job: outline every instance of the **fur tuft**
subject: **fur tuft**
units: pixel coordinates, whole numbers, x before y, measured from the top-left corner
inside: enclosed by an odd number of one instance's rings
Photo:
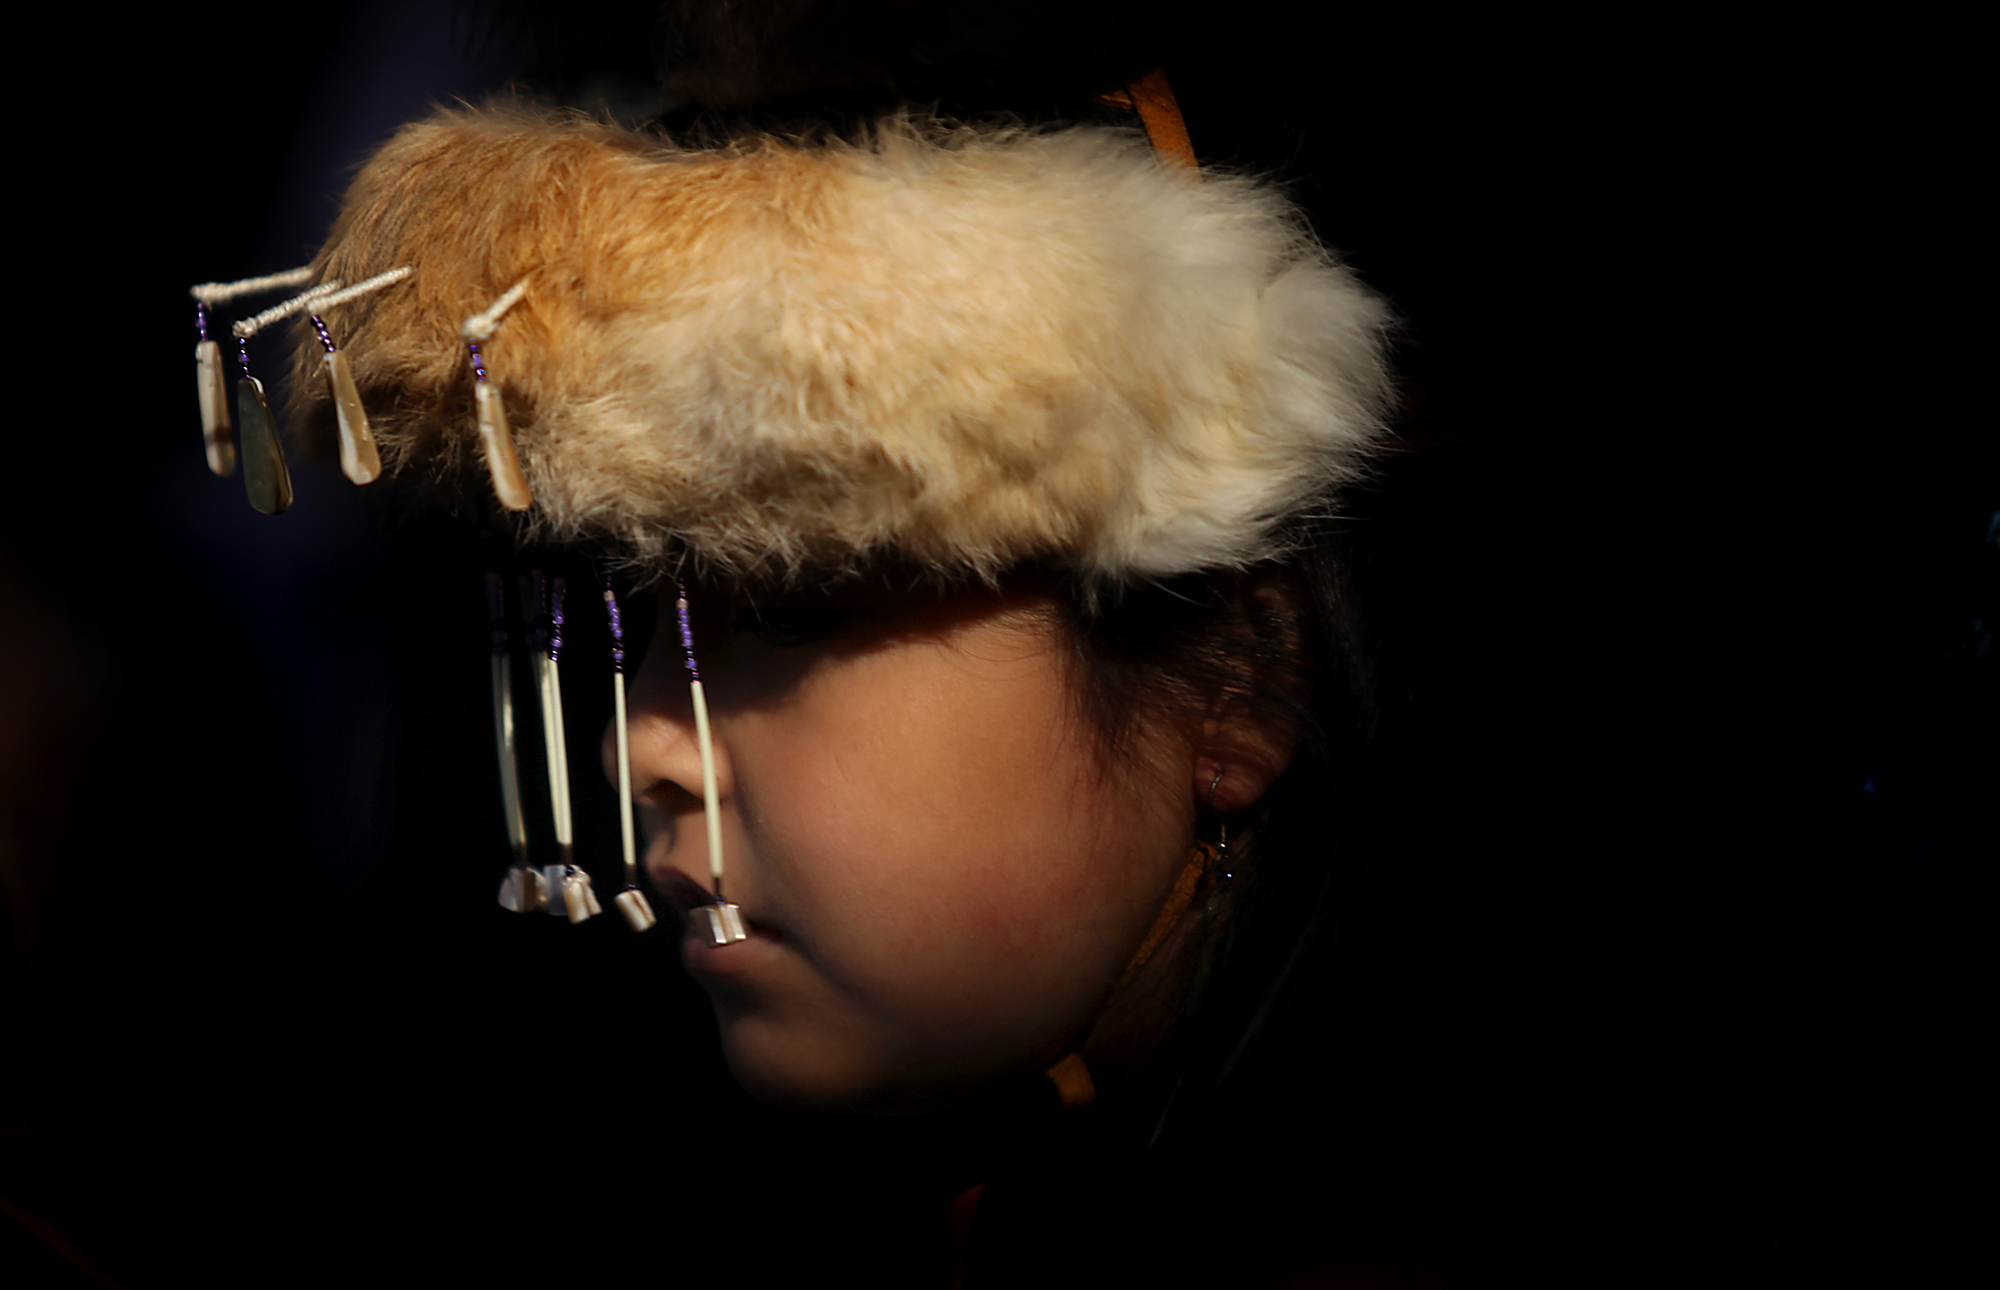
[[[891,556],[985,577],[1025,560],[1055,560],[1099,580],[1244,564],[1269,554],[1274,524],[1357,471],[1379,432],[1387,387],[1380,346],[1388,311],[1312,241],[1283,199],[1246,181],[1169,172],[1134,138],[1115,131],[947,131],[892,117],[861,144],[798,146],[774,138],[696,151],[576,118],[451,112],[402,129],[360,172],[317,269],[346,282],[407,262],[410,282],[336,308],[327,320],[349,355],[390,472],[443,477],[464,486],[481,475],[461,321],[525,276],[531,287],[482,352],[504,396],[548,537],[608,539],[653,562],[684,548],[728,571],[773,576]],[[322,401],[311,334],[301,335],[294,384],[302,402]]]

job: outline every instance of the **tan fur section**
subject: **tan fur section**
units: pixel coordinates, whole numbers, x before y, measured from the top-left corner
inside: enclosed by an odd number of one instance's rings
[[[1145,576],[1242,563],[1266,554],[1272,524],[1357,469],[1377,431],[1386,388],[1379,347],[1386,309],[1310,241],[1282,199],[1245,182],[1170,173],[1133,138],[1110,131],[951,133],[888,120],[866,145],[800,147],[776,141],[693,151],[577,119],[455,112],[404,128],[359,174],[318,268],[348,282],[407,262],[410,281],[332,310],[326,320],[350,357],[389,470],[461,480],[478,465],[468,359],[457,326],[524,276],[532,286],[482,351],[504,395],[548,536],[611,538],[645,561],[684,546],[732,571],[778,573],[890,554],[984,575],[1028,559],[1059,559],[1092,576]],[[297,378],[318,364],[309,330],[300,338]],[[320,396],[313,380],[296,380],[302,399]]]

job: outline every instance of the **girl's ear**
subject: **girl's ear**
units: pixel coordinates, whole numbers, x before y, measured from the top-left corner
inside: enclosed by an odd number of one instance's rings
[[[1238,676],[1213,697],[1198,730],[1194,748],[1192,788],[1197,809],[1225,816],[1247,811],[1259,801],[1296,757],[1302,738],[1305,645],[1302,627],[1304,590],[1291,571],[1280,571],[1240,583],[1238,610],[1231,623],[1238,640],[1232,652]]]

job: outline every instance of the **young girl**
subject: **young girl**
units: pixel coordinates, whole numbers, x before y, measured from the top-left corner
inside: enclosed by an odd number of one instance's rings
[[[729,1070],[758,1098],[786,1109],[943,1117],[983,1137],[958,1204],[971,1229],[958,1264],[971,1285],[1193,1274],[1158,1189],[1227,1176],[1225,1114],[1339,894],[1337,851],[1321,822],[1344,809],[1360,728],[1340,543],[1343,490],[1365,471],[1387,412],[1382,305],[1304,233],[1302,219],[1268,188],[1196,170],[1131,131],[947,127],[893,112],[841,137],[743,133],[697,147],[570,118],[503,111],[444,114],[401,131],[359,174],[313,277],[347,284],[411,273],[335,308],[301,341],[294,380],[330,436],[336,417],[317,375],[330,340],[346,358],[387,473],[442,482],[468,504],[518,512],[535,539],[592,543],[657,598],[659,622],[626,722],[632,789],[646,816],[651,886],[682,912],[684,964],[712,1001]],[[1283,1221],[1276,1234],[1203,1246],[1208,1273],[1267,1282],[1333,1253],[1325,1224]],[[1264,1231],[1279,1210],[1234,1188],[1209,1208],[1238,1232]]]

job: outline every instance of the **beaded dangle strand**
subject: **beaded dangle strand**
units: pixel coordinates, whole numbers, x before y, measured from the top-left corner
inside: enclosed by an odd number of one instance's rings
[[[475,411],[483,454],[499,502],[510,511],[526,511],[533,506],[532,490],[520,465],[499,386],[490,380],[479,343],[490,338],[502,317],[526,294],[528,282],[524,278],[496,300],[487,310],[467,318],[460,328],[473,366]]]
[[[322,367],[336,416],[341,467],[347,478],[357,486],[369,484],[379,478],[382,469],[378,448],[372,434],[347,356],[336,347],[321,316],[316,311],[309,319],[324,348]]]
[[[229,413],[224,368],[219,346],[208,334],[208,302],[197,297],[196,318],[198,341],[196,353],[198,394],[205,451],[209,468],[218,476],[226,477],[234,472],[236,455],[232,424]]]
[[[262,383],[250,371],[247,335],[238,334],[240,377],[237,387],[237,420],[240,427],[246,494],[251,506],[262,513],[276,515],[288,509],[294,496],[288,469]]]
[[[723,858],[717,778],[709,715],[693,645],[687,592],[684,581],[678,584],[676,608],[685,664],[690,675],[690,690],[701,770],[704,813],[714,902],[700,910],[712,945],[721,946],[748,939],[740,908],[725,898],[723,887]]]
[[[516,726],[512,688],[511,652],[505,612],[505,582],[497,571],[488,568],[485,578],[491,625],[491,677],[496,744],[504,815],[514,861],[500,887],[499,904],[513,912],[545,912],[548,907],[548,885],[544,874],[530,863],[527,834],[520,787]]]
[[[624,886],[613,901],[634,931],[643,932],[657,924],[657,917],[638,884],[637,854],[633,823],[633,810],[624,664],[625,658],[621,617],[611,574],[607,569],[603,579],[603,599],[608,613],[612,649],[616,775],[619,802]]]
[[[538,569],[523,578],[524,615],[532,604],[536,616],[530,639],[531,655],[540,700],[554,824],[561,860],[558,879],[564,907],[572,923],[579,923],[602,912],[588,873],[575,863],[573,828],[559,670],[563,621],[564,581],[559,575],[549,579]]]

